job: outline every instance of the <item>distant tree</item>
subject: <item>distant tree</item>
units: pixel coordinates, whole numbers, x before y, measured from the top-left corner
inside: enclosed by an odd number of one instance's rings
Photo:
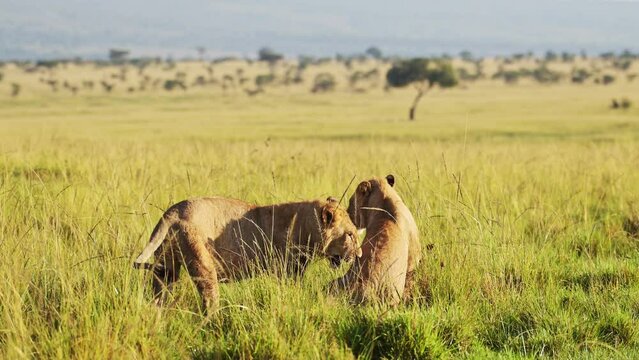
[[[460,67],[456,69],[456,70],[458,78],[463,81],[470,81],[474,80],[472,74],[466,69],[462,67]]]
[[[334,90],[337,84],[335,78],[332,74],[324,72],[325,73],[320,73],[314,78],[314,82],[311,91],[313,93],[320,93],[329,92]]]
[[[627,71],[632,65],[632,60],[628,58],[621,58],[613,60],[613,67],[619,70],[623,71]]]
[[[130,51],[122,49],[110,49],[109,52],[109,60],[114,63],[121,63],[127,60],[128,56],[130,53]]]
[[[549,68],[544,65],[542,65],[532,71],[532,76],[537,82],[545,84],[556,83],[561,79],[561,74],[555,71],[550,70]]]
[[[627,80],[628,82],[632,82],[637,78],[638,74],[634,73],[630,74],[627,75]]]
[[[612,75],[608,74],[604,74],[602,78],[601,79],[601,83],[604,85],[608,85],[614,82],[615,81],[615,77]]]
[[[52,92],[57,92],[58,89],[57,84],[58,86],[58,81],[56,80],[46,80],[46,84],[50,86]]]
[[[585,69],[581,68],[578,68],[580,69],[574,68],[571,72],[571,81],[576,84],[581,84],[585,82],[591,75],[592,74]]]
[[[19,95],[21,88],[20,84],[16,83],[12,83],[11,86],[11,95],[12,97],[16,97]]]
[[[619,100],[613,98],[611,102],[610,108],[613,109],[622,109],[626,110],[632,106],[632,104],[630,100],[626,98],[623,98]]]
[[[472,62],[474,59],[474,58],[471,52],[467,50],[462,50],[459,55],[461,59],[468,62]]]
[[[355,88],[356,88],[358,82],[362,80],[364,76],[364,73],[361,71],[355,71],[349,75],[349,86],[354,89]]]
[[[45,68],[50,69],[54,68],[60,64],[60,61],[56,60],[38,60],[35,65],[37,66],[35,67],[41,67]]]
[[[464,67],[460,67],[456,69],[457,77],[458,75],[459,80],[463,81],[467,81],[471,82],[477,80],[484,75],[481,72],[481,65],[479,65],[479,67],[477,62],[473,62],[474,68],[475,66],[475,71],[471,73],[468,69]]]
[[[272,64],[283,59],[283,55],[278,53],[267,47],[262,47],[258,52],[258,57],[259,61],[264,61],[269,63]]]
[[[613,109],[617,109],[621,106],[620,105],[616,98],[615,100],[614,97],[611,102],[610,108]]]
[[[413,84],[417,90],[417,94],[409,110],[409,120],[414,120],[417,106],[422,96],[435,86],[442,88],[447,88],[457,86],[458,82],[453,68],[449,62],[432,60],[424,58],[414,58],[396,63],[389,69],[386,75],[387,83],[392,87],[403,87]]]
[[[109,83],[105,81],[101,81],[101,84],[105,92],[110,93],[113,89],[114,85]]]
[[[353,58],[351,57],[345,57],[341,62],[343,63],[347,70],[352,70],[353,66]]]
[[[255,84],[258,88],[262,88],[265,86],[273,83],[275,79],[275,75],[273,74],[260,74],[262,75],[257,75],[255,78]]]
[[[201,75],[197,76],[192,85],[193,86],[204,86],[208,83],[205,77],[206,76]]]
[[[225,57],[221,57],[213,59],[211,63],[214,64],[220,64],[226,62],[238,60],[238,58],[233,56],[223,56]]]
[[[353,91],[358,92],[363,92],[363,90],[357,86],[363,83],[368,83],[371,87],[375,86],[378,82],[380,75],[378,69],[374,68],[368,71],[355,71],[349,75],[349,85]]]
[[[504,71],[502,75],[503,78],[505,83],[509,84],[513,84],[517,83],[520,77],[520,72],[512,70],[508,70],[510,71]]]
[[[615,56],[614,52],[605,52],[600,54],[600,58],[606,60],[611,60],[615,58]]]
[[[558,57],[556,53],[550,50],[548,51],[547,51],[544,57],[545,61],[550,62],[557,60]]]
[[[4,77],[4,75],[1,71],[0,74],[0,81],[1,83]]]
[[[303,80],[302,76],[302,72],[299,68],[298,66],[290,66],[286,71],[284,75],[283,81],[284,85],[298,84],[302,82]]]
[[[230,87],[234,88],[235,90],[235,80],[233,76],[229,74],[224,74],[222,80],[222,86],[223,90],[225,90]]]
[[[626,59],[637,59],[639,56],[639,54],[635,54],[630,51],[629,49],[625,49],[619,56],[619,58]]]
[[[163,86],[165,90],[170,91],[171,91],[178,88],[184,91],[188,88],[186,86],[183,81],[184,80],[176,79],[168,79],[170,80],[165,80]]]
[[[212,65],[208,65],[210,66],[206,66],[205,68],[207,72],[209,79],[212,78],[213,78],[214,73],[214,69]]]
[[[244,89],[245,93],[249,96],[252,97],[256,95],[264,92],[265,91],[261,88],[257,88],[255,89]]]
[[[382,51],[378,48],[374,46],[371,46],[365,51],[366,55],[378,60],[382,59],[383,55]]]
[[[371,70],[364,72],[362,76],[362,80],[366,81],[369,83],[370,87],[375,87],[378,85],[380,77],[380,73],[379,69],[375,68],[371,69]]]

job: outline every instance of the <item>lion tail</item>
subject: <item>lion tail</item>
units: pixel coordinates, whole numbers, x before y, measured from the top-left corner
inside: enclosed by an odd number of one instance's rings
[[[178,220],[176,215],[166,212],[157,224],[152,232],[149,242],[134,262],[133,267],[137,269],[150,269],[154,265],[146,263],[146,262],[163,243],[167,235],[169,230]]]

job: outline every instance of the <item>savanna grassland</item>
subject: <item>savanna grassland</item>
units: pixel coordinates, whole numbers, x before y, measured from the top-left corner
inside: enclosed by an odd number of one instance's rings
[[[639,358],[639,108],[609,109],[610,99],[624,97],[639,103],[639,83],[620,78],[610,85],[558,83],[544,86],[527,80],[511,86],[489,78],[427,93],[419,107],[416,122],[407,122],[406,114],[415,92],[411,89],[383,91],[384,65],[380,65],[380,80],[371,79],[363,91],[348,88],[344,66],[331,63],[305,69],[303,82],[294,85],[268,84],[262,93],[250,97],[238,86],[207,85],[169,91],[150,85],[141,91],[142,74],[130,69],[125,80],[113,80],[120,68],[72,64],[51,70],[29,72],[10,64],[0,69],[4,76],[0,89],[0,358],[338,358],[613,358]],[[331,270],[325,260],[317,260],[301,282],[264,276],[241,282],[221,285],[221,311],[207,322],[199,309],[199,298],[193,283],[183,274],[171,306],[159,309],[152,304],[149,274],[131,267],[164,209],[181,199],[205,195],[223,195],[261,204],[352,194],[351,180],[395,174],[397,189],[413,213],[421,233],[424,255],[412,300],[396,309],[350,306],[345,298],[325,295],[324,286],[347,269]],[[191,84],[200,73],[210,79],[202,64],[192,61],[164,71],[159,64],[143,70],[153,78],[180,70]],[[267,65],[232,62],[216,65],[213,76],[249,74],[268,73]],[[314,71],[336,73],[337,87],[333,92],[314,94],[309,91]],[[70,89],[90,77],[96,84],[73,93]],[[98,83],[104,79],[119,85],[107,93]],[[61,83],[54,93],[45,82],[53,76]],[[10,83],[20,83],[20,94],[12,97]]]

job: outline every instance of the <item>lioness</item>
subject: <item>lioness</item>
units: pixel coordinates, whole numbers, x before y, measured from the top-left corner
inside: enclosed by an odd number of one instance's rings
[[[346,289],[352,291],[353,300],[357,302],[380,301],[395,305],[407,295],[412,284],[413,274],[421,259],[421,247],[417,228],[414,218],[393,187],[395,179],[391,174],[384,179],[374,178],[360,183],[349,201],[348,212],[356,227],[366,229],[366,235],[362,245],[362,257],[357,260],[344,276],[332,284],[333,289]]]
[[[164,214],[152,232],[149,243],[135,261],[134,267],[152,269],[154,273],[153,286],[156,303],[160,304],[171,286],[178,278],[181,266],[185,266],[195,283],[202,298],[205,311],[218,308],[218,281],[222,281],[241,278],[276,265],[291,275],[302,275],[313,254],[318,253],[329,258],[335,267],[343,259],[350,260],[361,255],[356,238],[356,229],[345,210],[333,199],[311,201],[264,206],[256,206],[237,200],[219,197],[188,199],[171,206]],[[155,253],[156,264],[144,263]]]

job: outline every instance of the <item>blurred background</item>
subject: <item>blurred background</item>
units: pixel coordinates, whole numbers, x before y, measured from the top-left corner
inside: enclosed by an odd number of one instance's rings
[[[351,1],[239,0],[130,1],[122,0],[1,0],[0,5],[0,60],[80,57],[103,60],[109,47],[129,49],[133,56],[153,56],[178,58],[199,56],[195,49],[202,46],[206,51],[202,56],[206,58],[225,56],[254,56],[256,49],[265,46],[273,47],[288,57],[300,55],[327,56],[356,53],[369,46],[377,46],[390,55],[413,56],[454,55],[465,49],[479,55],[505,55],[516,52],[569,51],[575,53],[583,51],[593,54],[609,51],[636,50],[639,33],[639,2],[632,0],[549,0],[529,1],[515,0],[453,1],[411,0],[396,2],[356,0]]]
[[[639,1],[590,0],[376,1],[212,0],[0,0],[0,359],[45,358],[341,359],[532,358],[639,359],[639,90]],[[323,258],[313,262],[301,282],[269,276],[220,285],[222,307],[216,319],[202,317],[197,291],[184,272],[166,309],[153,306],[148,275],[130,267],[165,209],[184,198],[220,195],[262,205],[351,194],[359,181],[391,173],[396,177],[395,187],[416,219],[424,255],[407,303],[393,309],[353,306],[345,296],[327,296],[326,285],[347,269],[330,269]]]

